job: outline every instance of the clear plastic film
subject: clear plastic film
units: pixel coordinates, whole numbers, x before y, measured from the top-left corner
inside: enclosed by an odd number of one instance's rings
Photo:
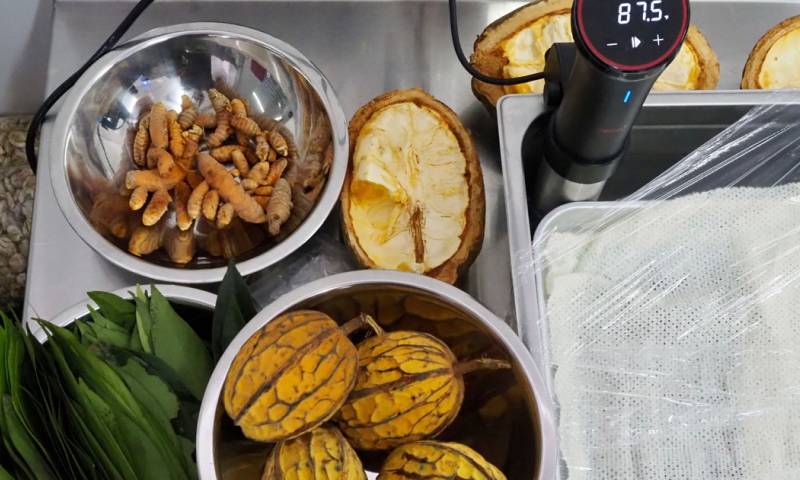
[[[799,106],[773,105],[757,108],[624,201],[569,205],[553,213],[539,225],[533,245],[543,356],[558,417],[561,479],[800,479],[800,122]]]

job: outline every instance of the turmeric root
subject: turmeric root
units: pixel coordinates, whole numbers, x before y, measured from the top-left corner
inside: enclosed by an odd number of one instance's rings
[[[249,136],[254,136],[260,133],[260,129],[257,123],[253,120],[245,116],[233,116],[231,120],[231,126],[238,131],[243,133]]]
[[[253,199],[266,211],[269,202],[270,196],[260,195],[253,195]]]
[[[199,148],[200,141],[204,132],[200,126],[194,125],[188,130],[182,133],[184,140],[184,149],[182,157],[192,159],[197,152]]]
[[[167,191],[162,189],[155,192],[143,213],[142,218],[143,225],[148,226],[155,225],[163,216],[165,214],[172,199]]]
[[[269,143],[272,148],[281,156],[286,157],[289,153],[289,149],[287,141],[283,136],[277,129],[270,131],[268,138]]]
[[[114,191],[105,191],[99,193],[95,196],[89,216],[91,223],[100,229],[107,231],[118,238],[122,238],[128,233],[126,228],[123,232],[123,227],[127,227],[127,219],[130,215],[128,203],[128,199]]]
[[[146,153],[150,143],[149,130],[149,113],[140,119],[137,131],[134,138],[133,147],[133,160],[136,165],[140,166],[145,166],[146,162]]]
[[[145,204],[147,200],[149,193],[146,188],[142,187],[138,187],[133,190],[129,198],[129,206],[131,210],[137,211],[141,209]]]
[[[246,177],[248,179],[254,181],[259,185],[266,185],[266,180],[269,175],[270,170],[271,170],[269,162],[260,162],[255,165],[252,168],[248,173]]]
[[[208,129],[215,128],[217,124],[216,114],[209,112],[200,112],[195,119],[195,125],[196,125],[204,129]]]
[[[163,222],[162,224],[151,226],[138,225],[133,231],[129,240],[128,247],[129,252],[135,255],[140,256],[146,255],[155,251],[161,247],[163,234]]]
[[[239,145],[246,147],[250,145],[250,137],[242,132],[238,130],[234,130],[234,131],[236,142]]]
[[[214,148],[209,152],[211,156],[215,159],[220,162],[227,162],[232,160],[232,156],[233,152],[237,152],[241,153],[244,147],[239,145],[227,145],[215,148]]]
[[[240,183],[243,189],[247,191],[251,191],[258,187],[259,185],[257,181],[250,178],[243,178]]]
[[[226,96],[216,89],[213,88],[208,91],[208,95],[210,100],[212,104],[212,107],[218,116],[222,112],[231,112],[231,104],[230,100]]]
[[[204,181],[203,177],[197,171],[193,170],[187,173],[186,177],[186,181],[193,191],[198,185]]]
[[[249,192],[253,195],[257,195],[268,196],[272,194],[274,186],[260,186]]]
[[[188,214],[188,203],[191,192],[190,186],[183,182],[181,182],[176,185],[174,190],[175,200],[174,202],[176,215],[176,223],[179,229],[183,231],[190,229],[193,221],[192,217]]]
[[[236,213],[242,220],[252,223],[262,223],[266,221],[266,216],[264,210],[244,190],[238,182],[227,173],[226,168],[208,154],[202,153],[198,155],[198,167],[200,172],[204,177],[209,186],[213,188],[219,192],[219,196],[227,203],[232,204]]]
[[[192,231],[176,229],[170,229],[165,235],[163,246],[167,254],[174,263],[183,264],[189,263],[194,257],[196,245],[194,235]]]
[[[176,112],[170,110],[168,118],[169,142],[169,147],[170,151],[175,158],[179,158],[183,156],[185,145],[182,129],[178,121],[178,116]]]
[[[207,142],[210,147],[218,147],[229,138],[233,131],[230,125],[231,113],[228,111],[222,111],[217,114],[217,123],[215,131],[207,137]]]
[[[194,189],[191,193],[187,203],[187,212],[192,219],[196,219],[200,216],[202,202],[204,197],[209,190],[209,185],[207,182],[203,181],[196,187]]]
[[[216,220],[217,228],[221,229],[227,227],[231,222],[235,213],[235,211],[232,204],[226,203],[221,205],[217,211]]]
[[[239,98],[235,98],[230,101],[231,109],[232,113],[234,117],[247,117],[247,108],[243,101]]]
[[[233,177],[235,178],[240,177],[240,173],[238,169],[234,168],[229,170],[228,169],[229,174]]]
[[[178,117],[178,122],[182,130],[187,130],[194,124],[198,114],[197,109],[194,103],[188,95],[182,95],[181,100],[181,112]]]
[[[151,168],[156,168],[162,177],[167,177],[171,175],[173,171],[177,166],[171,154],[164,149],[156,148],[151,148],[148,152],[148,166],[153,165]]]
[[[203,199],[202,206],[202,211],[205,218],[209,221],[215,221],[220,201],[218,192],[215,190],[209,190],[205,195]]]
[[[151,109],[149,123],[149,134],[152,145],[158,148],[167,149],[169,140],[167,112],[165,106],[160,102],[156,102]]]
[[[262,185],[270,186],[275,185],[278,180],[283,174],[288,164],[288,160],[286,158],[282,158],[282,159],[278,161],[271,164],[270,167],[269,172],[264,181]]]
[[[290,216],[292,205],[291,187],[286,179],[281,178],[276,183],[274,189],[267,206],[267,212],[268,230],[271,235],[276,236],[280,233],[280,228]]]
[[[268,161],[269,154],[271,149],[264,133],[263,132],[255,136],[255,155],[260,162]]]
[[[157,170],[134,170],[127,172],[126,176],[125,187],[130,190],[134,190],[138,187],[142,187],[146,188],[148,192],[155,192],[159,190],[170,190],[185,177],[185,172],[180,168],[176,168],[166,177],[162,177]]]
[[[244,153],[240,150],[234,150],[231,154],[231,160],[238,171],[240,176],[246,176],[249,172],[250,167]]]

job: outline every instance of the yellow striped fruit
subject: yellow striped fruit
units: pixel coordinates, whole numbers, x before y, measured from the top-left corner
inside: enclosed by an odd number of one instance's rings
[[[403,445],[393,451],[386,460],[378,476],[378,480],[452,479],[457,480],[506,480],[505,475],[496,467],[488,462],[479,454],[470,448],[460,444],[429,441],[421,441]]]
[[[366,480],[366,475],[361,463],[355,452],[336,427],[320,427],[299,437],[279,442],[274,448],[268,459],[261,480]]]
[[[269,322],[244,343],[234,359],[228,372],[223,391],[223,402],[227,413],[242,430],[245,436],[253,440],[270,442],[283,440],[301,435],[317,427],[333,416],[345,401],[356,380],[357,368],[357,349],[346,336],[356,329],[368,324],[373,325],[372,319],[364,315],[357,317],[341,327],[325,313],[309,310],[303,310],[284,314]]]
[[[339,427],[355,448],[366,450],[386,450],[405,443],[435,436],[448,426],[457,415],[464,397],[463,374],[481,368],[508,368],[508,363],[496,360],[482,359],[456,364],[456,358],[445,344],[431,335],[410,331],[395,331],[367,339],[358,345],[359,370],[356,385],[338,415]]]

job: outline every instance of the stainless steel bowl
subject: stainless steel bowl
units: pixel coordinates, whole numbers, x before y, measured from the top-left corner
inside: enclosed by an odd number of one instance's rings
[[[196,288],[174,285],[160,285],[154,285],[170,302],[176,305],[213,311],[216,303],[216,295]],[[52,324],[63,327],[69,325],[88,314],[88,307],[97,308],[97,304],[87,297],[86,299],[63,311],[52,319],[48,319]],[[40,341],[46,340],[46,334],[38,323],[28,320],[27,325],[33,335]],[[125,298],[130,297],[130,293],[136,290],[137,286],[129,286],[111,292]],[[144,291],[149,292],[151,286],[140,286]]]
[[[202,402],[197,432],[197,461],[201,480],[258,478],[271,445],[246,441],[225,414],[221,399],[224,380],[233,359],[245,341],[260,328],[283,312],[301,308],[312,308],[324,311],[341,323],[361,312],[370,313],[388,329],[407,329],[428,330],[449,344],[457,356],[482,355],[507,359],[514,365],[511,372],[472,373],[467,378],[465,402],[457,420],[442,434],[442,438],[468,443],[504,470],[508,479],[519,480],[551,480],[556,472],[556,439],[551,408],[546,399],[544,381],[525,347],[506,324],[461,290],[431,278],[408,273],[367,270],[335,275],[310,283],[283,296],[265,308],[238,334],[219,361],[211,377]],[[371,479],[375,478],[376,467],[382,459],[363,456]]]
[[[197,101],[204,101],[200,108],[210,108],[205,91],[212,87],[232,90],[249,102],[251,110],[264,125],[277,120],[294,138],[300,158],[290,168],[304,173],[312,161],[317,162],[329,146],[332,150],[332,161],[324,188],[308,191],[294,185],[295,210],[278,242],[266,240],[237,257],[238,268],[245,275],[274,264],[298,248],[318,230],[336,203],[344,179],[348,154],[347,121],[330,84],[314,65],[290,45],[259,31],[234,25],[215,23],[191,23],[152,30],[104,56],[84,74],[65,99],[56,120],[50,164],[53,187],[60,207],[71,226],[86,243],[116,265],[149,278],[178,283],[204,283],[220,281],[225,273],[225,260],[199,254],[186,266],[176,266],[163,252],[140,258],[128,253],[125,241],[114,240],[89,220],[93,199],[102,190],[120,188],[126,171],[132,168],[130,147],[132,135],[140,113],[156,101],[162,101],[170,108],[180,110],[181,94],[188,94]]]

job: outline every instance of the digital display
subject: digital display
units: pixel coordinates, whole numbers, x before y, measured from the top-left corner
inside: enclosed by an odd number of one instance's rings
[[[679,48],[688,28],[688,0],[633,0],[629,1],[611,0],[577,0],[574,7],[575,35],[584,46],[601,62],[615,68],[625,71],[642,71],[657,67],[672,58]]]

